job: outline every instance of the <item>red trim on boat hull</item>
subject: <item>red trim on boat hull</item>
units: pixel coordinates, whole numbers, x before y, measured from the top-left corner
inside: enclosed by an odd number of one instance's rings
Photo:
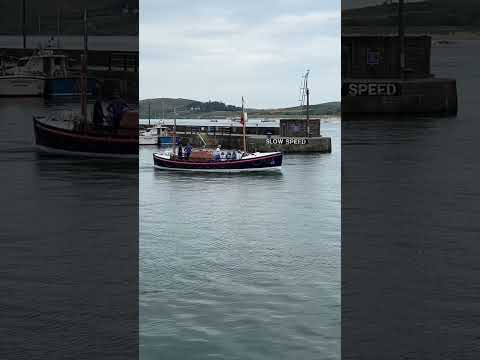
[[[94,135],[91,133],[83,134],[72,131],[56,128],[42,123],[34,118],[34,128],[36,144],[42,146],[65,151],[82,153],[115,154],[123,155],[132,154],[138,155],[138,138],[107,134],[102,134]]]

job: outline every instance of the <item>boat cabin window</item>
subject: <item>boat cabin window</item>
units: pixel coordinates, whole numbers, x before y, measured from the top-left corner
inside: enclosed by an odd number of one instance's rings
[[[17,64],[20,67],[22,67],[26,65],[28,61],[28,59],[20,59]]]

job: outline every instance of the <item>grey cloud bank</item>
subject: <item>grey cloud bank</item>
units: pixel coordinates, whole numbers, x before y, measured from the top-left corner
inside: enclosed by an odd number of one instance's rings
[[[233,2],[208,1],[185,6],[190,2],[150,1],[140,1],[140,98],[169,97],[181,97],[202,100],[220,100],[233,104],[238,104],[242,95],[247,98],[248,106],[265,108],[296,105],[301,76],[308,67],[311,71],[311,85],[312,103],[340,100],[340,2],[325,1],[321,2],[265,1],[260,2],[246,1],[241,3]]]

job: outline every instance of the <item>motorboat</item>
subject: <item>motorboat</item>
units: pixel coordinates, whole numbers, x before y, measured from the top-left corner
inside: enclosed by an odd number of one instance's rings
[[[140,130],[139,135],[139,145],[158,145],[159,140],[158,135],[157,129],[154,126],[153,128],[149,128],[144,130]]]
[[[80,94],[80,85],[78,77],[69,76],[68,67],[68,56],[57,53],[52,49],[39,49],[31,56],[21,58],[15,63],[8,66],[3,62],[0,68],[0,96],[71,96]],[[91,78],[87,80],[87,95],[93,95],[96,88],[96,80]]]
[[[158,125],[142,130],[140,130],[139,135],[139,145],[168,145],[172,144],[172,137],[169,133],[168,128],[160,125]]]

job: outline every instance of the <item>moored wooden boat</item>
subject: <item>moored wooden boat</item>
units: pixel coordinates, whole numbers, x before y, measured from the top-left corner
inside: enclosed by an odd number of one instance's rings
[[[74,112],[48,116],[34,116],[33,121],[36,145],[42,150],[50,152],[73,155],[100,157],[125,157],[138,158],[138,112],[130,111],[126,102],[120,98],[118,94],[114,94],[107,104],[103,104],[103,100],[96,102],[91,122],[88,121],[87,108],[87,88],[88,84],[87,69],[87,18],[85,10],[84,15],[84,52],[82,56],[82,68],[80,80],[81,106],[81,113]],[[106,105],[110,126],[104,126],[105,115],[103,105]]]
[[[258,152],[252,153],[247,153],[246,142],[246,127],[247,115],[244,108],[244,100],[242,96],[242,112],[240,118],[243,128],[243,152],[236,151],[225,154],[225,152],[220,153],[220,145],[215,152],[203,151],[192,152],[188,159],[177,156],[176,149],[176,119],[174,119],[173,142],[173,147],[171,152],[162,154],[158,153],[153,154],[154,165],[157,169],[202,172],[240,172],[281,170],[283,155],[281,152],[274,152],[262,153]]]
[[[104,131],[100,129],[91,128],[83,130],[78,128],[74,122],[63,121],[59,120],[55,121],[50,118],[44,117],[34,117],[33,120],[36,146],[41,150],[53,153],[66,154],[95,157],[138,157],[138,134],[137,129],[119,129],[116,133],[109,130]]]

